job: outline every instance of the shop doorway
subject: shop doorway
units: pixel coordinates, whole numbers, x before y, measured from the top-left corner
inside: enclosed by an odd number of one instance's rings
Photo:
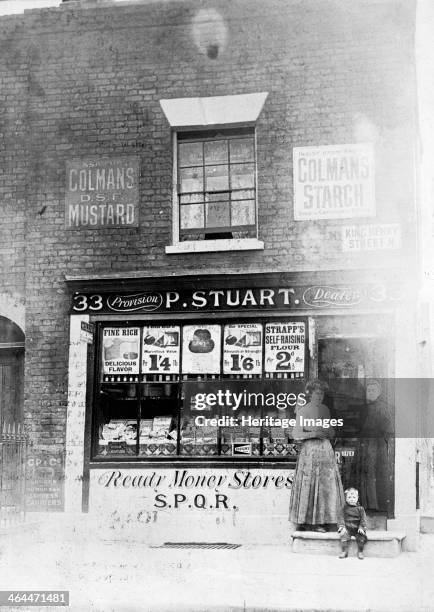
[[[4,317],[0,317],[0,527],[5,527],[23,520],[24,515],[25,491],[26,442],[23,424],[24,355],[24,334],[20,328],[10,320]]]
[[[23,399],[24,377],[24,334],[18,326],[8,319],[4,317],[0,317],[0,420],[1,432],[6,425],[18,424],[22,424],[23,420]]]
[[[394,427],[393,386],[392,381],[388,376],[388,343],[386,338],[378,337],[319,338],[318,345],[318,377],[327,382],[330,390],[328,400],[331,411],[336,418],[343,418],[345,423],[345,436],[336,440],[335,450],[340,469],[344,487],[355,486],[359,491],[361,503],[372,513],[386,514],[390,519],[393,515],[394,469]],[[368,438],[367,431],[373,431]]]

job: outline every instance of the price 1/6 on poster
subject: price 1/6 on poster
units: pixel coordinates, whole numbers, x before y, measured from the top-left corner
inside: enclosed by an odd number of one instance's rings
[[[243,324],[229,324],[224,326],[224,337],[223,374],[261,374],[262,370],[262,339],[263,329],[261,324],[251,323]]]

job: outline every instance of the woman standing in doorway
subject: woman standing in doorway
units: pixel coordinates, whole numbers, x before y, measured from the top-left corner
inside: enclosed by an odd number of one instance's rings
[[[392,423],[392,413],[386,402],[381,399],[382,389],[380,381],[376,379],[367,380],[366,389],[366,413],[352,466],[352,480],[358,487],[360,498],[360,502],[367,510],[378,511],[386,511],[390,497],[390,486],[388,474],[390,447],[394,434]]]
[[[341,479],[330,439],[334,437],[334,429],[320,426],[305,426],[304,419],[330,419],[329,409],[323,404],[324,395],[327,388],[326,384],[318,380],[307,383],[306,392],[310,397],[310,401],[304,406],[298,409],[296,415],[296,425],[293,430],[293,437],[296,441],[301,442],[301,449],[298,457],[291,494],[289,514],[289,519],[303,529],[311,528],[317,531],[326,531],[326,524],[334,524],[338,522],[345,500]]]

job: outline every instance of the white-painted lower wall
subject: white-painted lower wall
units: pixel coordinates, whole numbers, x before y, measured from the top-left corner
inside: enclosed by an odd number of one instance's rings
[[[416,319],[416,312],[413,302],[396,310],[396,316],[395,361],[395,429],[397,436],[395,443],[395,519],[388,520],[387,529],[405,532],[406,537],[403,543],[403,549],[411,551],[418,549],[420,529],[420,517],[416,507],[416,481],[417,437],[419,430],[419,407],[418,398],[414,396],[414,385],[406,384],[405,379],[414,379],[419,377],[417,345],[415,341]]]
[[[292,525],[288,520],[290,493],[293,469],[246,468],[238,469],[213,468],[125,469],[120,467],[111,469],[94,469],[90,470],[89,513],[103,536],[125,540],[132,539],[157,544],[169,542],[288,543]]]
[[[81,321],[88,323],[89,319],[88,315],[74,315],[70,320],[70,327],[68,397],[66,436],[65,479],[65,511],[70,512],[81,512],[82,506],[82,489],[83,469],[86,402],[87,364],[87,344],[81,337]]]

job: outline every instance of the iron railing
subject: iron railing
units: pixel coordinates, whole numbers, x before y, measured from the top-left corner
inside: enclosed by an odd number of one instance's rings
[[[28,441],[22,424],[16,423],[4,423],[0,435],[0,528],[6,528],[24,522],[25,516],[26,468],[28,445]]]

